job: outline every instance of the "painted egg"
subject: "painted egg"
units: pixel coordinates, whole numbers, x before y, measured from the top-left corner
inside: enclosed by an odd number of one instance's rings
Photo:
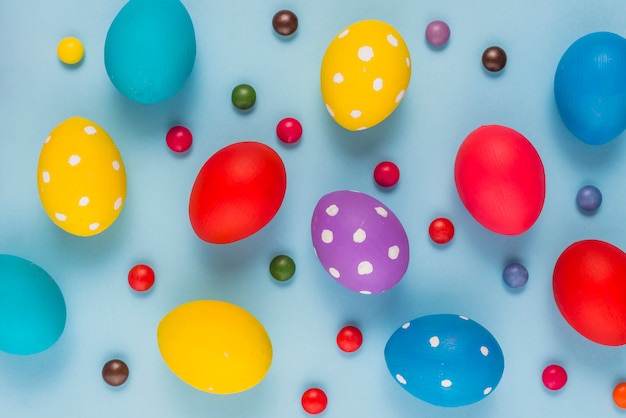
[[[564,53],[558,65],[554,80],[554,91],[557,107],[562,120],[571,133],[587,144],[600,145],[610,141],[622,133],[626,127],[626,39],[616,34],[608,32],[598,32],[586,35],[575,41]]]
[[[375,20],[365,20],[353,24],[341,31],[330,43],[324,55],[321,67],[321,87],[322,97],[328,112],[337,123],[348,130],[362,130],[377,125],[391,114],[402,100],[408,87],[411,74],[411,61],[408,48],[399,32],[387,23]]]
[[[268,224],[278,211],[282,203],[286,190],[286,172],[281,157],[269,146],[256,142],[239,142],[228,146],[220,150],[208,159],[198,174],[192,189],[189,204],[189,217],[194,231],[201,239],[210,243],[223,244],[240,240],[253,234]]]
[[[42,269],[36,265],[22,258],[3,254],[0,258],[0,350],[11,354],[28,355],[41,352],[52,346],[60,337],[64,329],[66,320],[66,305],[60,289],[55,281]]]
[[[192,21],[184,5],[178,0],[130,0],[119,12],[111,24],[106,37],[104,52],[105,67],[111,82],[124,96],[139,103],[150,104],[164,100],[178,92],[189,76],[194,66],[196,51],[195,33]]]
[[[482,225],[493,232],[505,235],[517,235],[525,232],[532,227],[540,215],[545,200],[546,186],[544,168],[540,157],[533,145],[520,133],[510,128],[497,125],[481,126],[469,134],[460,146],[455,161],[454,174],[457,191],[463,203],[471,215]]]
[[[198,300],[181,305],[170,312],[159,323],[157,331],[158,346],[165,363],[175,375],[194,388],[216,394],[232,394],[247,390],[259,383],[269,370],[272,359],[272,347],[270,339],[262,324],[252,315],[242,308],[227,302],[212,300]]]
[[[319,200],[314,210],[311,223],[311,231],[313,244],[316,255],[326,271],[339,283],[348,289],[365,294],[374,294],[383,292],[391,288],[399,282],[407,271],[409,260],[409,244],[407,235],[400,221],[392,211],[378,200],[366,194],[355,191],[335,191],[324,196]]]
[[[611,244],[597,240],[582,240],[574,243],[564,250],[555,264],[553,275],[553,289],[556,305],[567,322],[584,337],[599,344],[617,346],[626,344],[626,254],[620,249]]]
[[[80,236],[91,236],[104,231],[116,220],[124,205],[126,192],[126,177],[124,165],[120,154],[115,144],[104,129],[92,121],[79,117],[71,117],[57,126],[46,139],[40,153],[37,172],[39,194],[44,210],[53,222],[62,229],[69,233]]]
[[[463,316],[448,314],[440,314],[421,317],[406,323],[396,330],[388,340],[384,352],[386,363],[389,371],[397,383],[412,395],[424,401],[437,406],[452,407],[465,406],[481,400],[491,393],[500,382],[504,368],[504,357],[499,344],[490,332],[478,323]]]

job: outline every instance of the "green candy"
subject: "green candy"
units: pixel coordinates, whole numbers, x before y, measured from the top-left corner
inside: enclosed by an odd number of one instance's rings
[[[296,267],[295,263],[292,258],[286,255],[278,255],[272,259],[269,269],[271,274],[273,278],[279,281],[287,281],[294,275]]]
[[[237,108],[241,110],[246,110],[251,108],[255,104],[256,100],[256,93],[253,87],[247,84],[240,84],[233,89],[231,98],[233,105]]]

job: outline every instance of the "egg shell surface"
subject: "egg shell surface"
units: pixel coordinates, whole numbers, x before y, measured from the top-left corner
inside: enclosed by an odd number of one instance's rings
[[[186,383],[199,390],[217,394],[232,394],[247,390],[259,383],[269,370],[272,360],[272,344],[264,327],[256,318],[243,308],[228,302],[213,300],[196,300],[179,306],[168,313],[159,323],[157,331],[158,346],[164,361],[173,373]]]
[[[531,228],[540,216],[544,203],[546,191],[546,184],[544,168],[540,156],[530,141],[518,132],[508,127],[497,125],[485,125],[471,132],[462,143],[457,153],[454,169],[454,177],[459,197],[471,215],[482,225],[493,232],[504,235],[519,235]]]
[[[312,240],[316,255],[327,273],[343,286],[351,290],[365,294],[374,294],[383,292],[395,286],[403,277],[407,270],[409,261],[409,244],[407,235],[399,219],[389,208],[375,198],[361,192],[344,190],[330,193],[321,198],[314,209],[311,224]]]
[[[37,177],[39,196],[45,211],[52,221],[64,231],[79,236],[91,236],[102,232],[112,225],[122,211],[126,195],[126,174],[122,158],[114,142],[104,129],[95,123],[82,117],[74,116],[59,124],[45,140],[38,160]]]
[[[181,89],[193,69],[196,53],[196,38],[192,20],[183,4],[178,0],[130,0],[119,12],[112,22],[107,34],[104,49],[104,60],[107,73],[114,86],[127,98],[145,104],[157,103],[170,97]]]
[[[66,307],[63,295],[57,283],[40,267],[20,257],[4,254],[0,256],[0,350],[11,354],[26,355],[39,353],[51,347],[61,336],[65,327],[66,317]]]
[[[257,142],[247,141],[232,144],[219,150],[209,158],[198,173],[191,192],[189,204],[189,215],[192,227],[199,238],[210,243],[223,244],[234,242],[245,238],[255,233],[269,223],[279,210],[286,192],[286,172],[282,159],[270,146]]]
[[[504,357],[499,344],[490,332],[481,325],[467,317],[450,314],[435,314],[421,317],[405,323],[392,334],[385,347],[384,354],[388,370],[399,385],[414,396],[433,405],[448,407],[456,407],[468,405],[480,401],[490,394],[500,382],[504,368]]]
[[[411,60],[408,48],[403,38],[395,28],[387,23],[376,20],[363,20],[350,25],[333,38],[326,50],[321,64],[321,87],[322,97],[328,112],[337,123],[348,130],[363,130],[379,124],[391,114],[403,99],[409,84],[411,73]]]

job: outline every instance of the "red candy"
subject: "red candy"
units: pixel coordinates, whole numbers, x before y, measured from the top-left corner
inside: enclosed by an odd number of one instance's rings
[[[544,370],[542,374],[542,380],[545,387],[549,389],[554,391],[562,389],[565,385],[567,381],[567,374],[564,368],[558,365],[548,365]]]
[[[397,184],[399,180],[400,176],[400,172],[398,166],[392,162],[388,161],[383,161],[376,166],[374,170],[374,179],[379,186],[386,187],[391,187]]]
[[[193,230],[201,239],[210,243],[221,244],[234,242],[245,238],[263,228],[276,214],[281,206],[286,190],[286,171],[280,156],[271,148],[259,142],[239,142],[223,148],[210,157],[198,173],[191,192],[189,204],[189,216]]]
[[[318,414],[322,412],[326,409],[328,402],[327,396],[324,391],[318,388],[310,388],[305,391],[302,396],[301,401],[302,406],[305,411],[310,414]]]
[[[297,142],[301,138],[303,130],[301,125],[299,121],[293,118],[285,118],[280,121],[277,125],[276,130],[277,137],[283,142],[289,144]]]
[[[185,127],[181,126],[175,126],[168,131],[166,135],[166,142],[169,148],[173,151],[178,153],[187,151],[191,147],[192,143],[192,135],[190,131]]]
[[[131,288],[136,291],[141,292],[145,291],[149,289],[153,286],[155,280],[155,276],[154,272],[152,268],[146,265],[142,264],[138,264],[131,268],[128,274],[128,282]]]
[[[482,225],[493,232],[505,235],[516,235],[524,233],[536,222],[542,210],[545,198],[545,174],[543,165],[539,155],[531,143],[520,133],[510,128],[497,125],[481,126],[469,134],[460,147],[457,154],[454,171],[455,183],[462,202],[473,217]]]
[[[431,223],[429,227],[429,234],[432,241],[438,244],[445,244],[451,241],[454,235],[454,225],[449,219],[445,218],[435,218]]]
[[[567,322],[583,336],[599,344],[617,346],[626,344],[626,254],[618,248],[608,243],[597,240],[583,240],[570,245],[560,256],[555,265],[553,275],[553,289],[555,301],[561,313]]]
[[[361,346],[363,341],[363,337],[361,331],[357,328],[353,326],[346,326],[341,329],[337,335],[336,340],[338,346],[342,351],[347,352],[354,352],[358,350]]]

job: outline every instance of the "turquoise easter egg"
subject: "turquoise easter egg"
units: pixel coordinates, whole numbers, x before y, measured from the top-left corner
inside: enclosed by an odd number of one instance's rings
[[[47,349],[57,341],[64,330],[66,318],[66,305],[60,289],[54,280],[40,267],[20,257],[2,254],[0,258],[0,350],[11,354],[26,355],[38,353]]]
[[[112,22],[107,34],[104,51],[105,65],[108,76],[116,88],[129,99],[145,104],[157,103],[172,96],[180,90],[191,73],[195,61],[196,49],[195,33],[192,21],[184,5],[178,0],[130,0],[120,11]]]

